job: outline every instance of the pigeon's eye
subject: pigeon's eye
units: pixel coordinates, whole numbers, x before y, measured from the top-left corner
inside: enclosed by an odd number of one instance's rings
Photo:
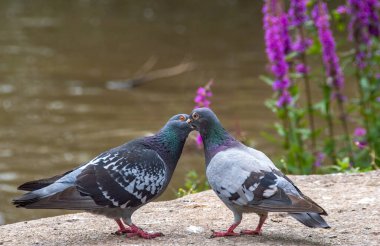
[[[199,114],[195,112],[194,114],[193,112],[192,118],[195,120],[199,119]]]
[[[180,121],[185,121],[186,119],[187,118],[183,115],[180,115],[179,118]]]

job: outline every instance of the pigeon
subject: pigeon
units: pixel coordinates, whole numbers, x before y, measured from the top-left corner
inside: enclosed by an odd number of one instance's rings
[[[204,148],[206,167],[206,174],[209,184],[217,195],[234,214],[234,222],[227,231],[213,232],[212,237],[236,236],[244,234],[251,235],[260,235],[262,232],[262,227],[268,216],[268,212],[287,212],[294,218],[306,226],[314,228],[331,228],[320,215],[327,215],[326,211],[315,202],[301,192],[289,178],[282,173],[264,153],[244,145],[228,133],[222,126],[216,115],[209,108],[199,108],[193,110],[187,122],[200,133],[204,144]],[[259,222],[256,230],[243,230],[239,233],[235,233],[234,230],[241,222],[243,213],[250,213],[252,212],[259,215]]]
[[[188,135],[193,129],[186,123],[189,115],[181,114],[172,117],[160,131],[154,135],[136,139],[102,153],[90,161],[62,175],[58,175],[51,178],[27,182],[17,189],[31,191],[12,201],[15,206],[31,209],[57,209],[82,210],[96,214],[104,215],[116,221],[119,227],[117,234],[124,234],[128,237],[137,236],[148,239],[162,236],[162,233],[149,233],[132,223],[131,216],[137,209],[161,195],[168,185],[175,169]]]

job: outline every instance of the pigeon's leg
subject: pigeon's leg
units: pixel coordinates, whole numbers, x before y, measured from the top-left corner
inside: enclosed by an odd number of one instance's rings
[[[261,235],[262,233],[262,227],[264,223],[268,216],[267,212],[266,214],[260,214],[259,217],[260,215],[259,223],[255,230],[243,230],[242,229],[241,234],[248,235]]]
[[[160,236],[164,236],[164,234],[160,232],[156,233],[150,233],[146,232],[142,229],[133,224],[130,225],[131,231],[131,232],[126,234],[128,238],[129,237],[138,236],[145,239],[152,239]]]
[[[227,231],[222,231],[218,232],[216,231],[212,231],[213,233],[211,236],[211,238],[218,237],[235,236],[239,236],[240,235],[239,233],[235,233],[234,230],[241,222],[242,218],[242,213],[235,211],[233,211],[234,215],[234,223],[229,227]]]
[[[131,218],[132,212],[128,211],[125,211],[125,213],[123,217],[122,218],[124,223],[130,227],[129,229],[130,231],[126,233],[126,236],[127,238],[137,236],[142,237],[140,238],[150,239],[161,236],[163,236],[163,233],[160,232],[156,233],[150,233],[146,232],[140,228],[133,224]]]
[[[129,228],[125,228],[125,227],[122,221],[120,220],[122,219],[115,219],[115,220],[119,227],[119,231],[118,229],[115,233],[117,235],[121,235],[126,233],[130,233],[133,231]]]

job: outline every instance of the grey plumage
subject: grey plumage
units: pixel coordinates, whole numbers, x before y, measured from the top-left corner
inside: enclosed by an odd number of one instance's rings
[[[301,192],[288,177],[283,174],[264,153],[244,145],[232,137],[221,125],[215,114],[210,109],[200,108],[193,111],[188,122],[199,131],[202,137],[204,145],[206,165],[206,175],[211,186],[218,196],[234,214],[235,222],[227,232],[216,232],[213,236],[223,236],[236,235],[233,230],[240,222],[242,218],[242,214],[248,212],[254,212],[260,215],[260,222],[255,231],[249,231],[249,234],[260,234],[262,225],[267,217],[268,212],[289,212],[292,217],[307,226],[313,227],[330,228],[320,215],[327,215],[324,209]]]
[[[12,201],[18,207],[38,209],[58,209],[81,210],[104,215],[117,221],[120,227],[121,232],[128,232],[121,223],[120,218],[133,229],[132,232],[140,236],[149,238],[153,236],[134,226],[131,220],[132,213],[140,207],[158,197],[166,188],[171,178],[180,156],[188,134],[192,130],[186,122],[187,115],[180,114],[172,117],[164,127],[155,135],[134,140],[100,154],[92,160],[62,175],[58,175],[51,178],[28,182],[20,186],[19,189],[31,191]]]

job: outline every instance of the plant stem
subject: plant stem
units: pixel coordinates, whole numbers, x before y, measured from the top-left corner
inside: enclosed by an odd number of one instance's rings
[[[327,123],[328,127],[328,131],[329,139],[330,137],[329,143],[331,146],[331,159],[334,165],[335,164],[336,166],[337,163],[336,158],[334,132],[334,128],[331,113],[330,109],[331,105],[330,103],[331,89],[327,83],[326,79],[325,81],[324,86],[324,94],[325,106],[326,116],[325,116]]]
[[[349,133],[347,121],[347,115],[344,108],[343,102],[344,102],[342,97],[341,94],[337,94],[339,95],[337,100],[340,113],[340,118],[339,116],[342,125],[346,142],[347,146],[348,154],[350,158],[350,165],[352,165],[353,157],[352,147],[351,143],[351,139]]]
[[[317,153],[316,152],[316,138],[315,133],[316,133],[314,120],[314,116],[312,100],[310,84],[308,73],[303,73],[303,78],[305,86],[306,96],[307,108],[308,112],[309,122],[311,133],[311,149],[313,154]],[[300,55],[301,61],[307,69],[308,65],[307,57],[304,51],[303,51]],[[298,28],[300,35],[302,44],[303,43],[305,43],[305,37],[304,30],[303,26],[299,26]],[[312,170],[313,168],[314,173],[316,168],[313,164]]]

